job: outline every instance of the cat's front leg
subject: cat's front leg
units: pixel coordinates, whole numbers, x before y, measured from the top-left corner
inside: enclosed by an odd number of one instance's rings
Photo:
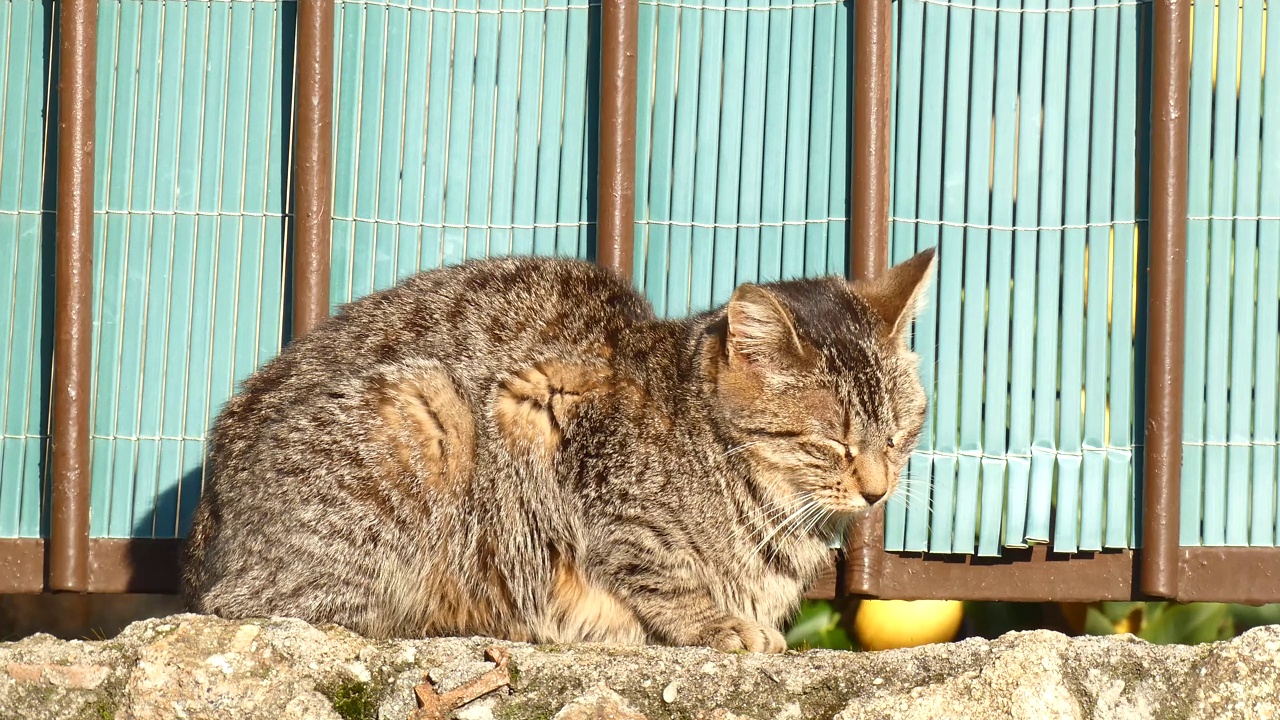
[[[726,616],[706,626],[703,634],[706,640],[703,644],[718,650],[729,652],[740,651],[774,653],[786,651],[786,642],[784,636],[777,630],[750,620]]]
[[[659,568],[641,568],[631,563],[618,577],[623,597],[651,636],[668,645],[703,646],[726,652],[752,652],[779,653],[786,650],[785,638],[777,629],[763,625],[754,620],[730,615],[718,608],[705,588],[690,572]]]

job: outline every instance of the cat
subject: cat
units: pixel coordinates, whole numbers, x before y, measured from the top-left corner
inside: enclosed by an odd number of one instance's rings
[[[233,618],[285,616],[341,625],[371,638],[477,635],[542,643],[602,642],[707,646],[725,651],[782,652],[787,645],[779,629],[794,613],[850,521],[889,496],[922,431],[927,402],[907,335],[935,266],[928,249],[867,283],[830,277],[738,286],[725,306],[682,320],[658,319],[646,299],[614,273],[583,261],[535,258],[488,259],[421,273],[343,307],[250,376],[211,426],[204,487],[183,560],[183,593],[190,610]]]

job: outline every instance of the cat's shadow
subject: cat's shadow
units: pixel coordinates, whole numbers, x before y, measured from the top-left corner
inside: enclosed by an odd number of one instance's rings
[[[203,464],[185,472],[178,483],[158,494],[152,511],[135,518],[132,535],[121,572],[129,573],[126,583],[129,592],[136,593],[177,595],[180,590],[180,570],[179,561],[202,485]]]

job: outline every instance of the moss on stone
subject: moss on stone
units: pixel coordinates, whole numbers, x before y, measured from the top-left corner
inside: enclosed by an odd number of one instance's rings
[[[381,692],[370,683],[351,680],[320,688],[320,692],[328,699],[340,717],[346,720],[377,720]]]

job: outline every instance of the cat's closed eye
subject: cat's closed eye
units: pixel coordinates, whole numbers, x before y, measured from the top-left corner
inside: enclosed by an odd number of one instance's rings
[[[853,451],[846,443],[825,437],[805,441],[801,446],[806,453],[815,459],[835,465],[853,460],[854,455]]]

